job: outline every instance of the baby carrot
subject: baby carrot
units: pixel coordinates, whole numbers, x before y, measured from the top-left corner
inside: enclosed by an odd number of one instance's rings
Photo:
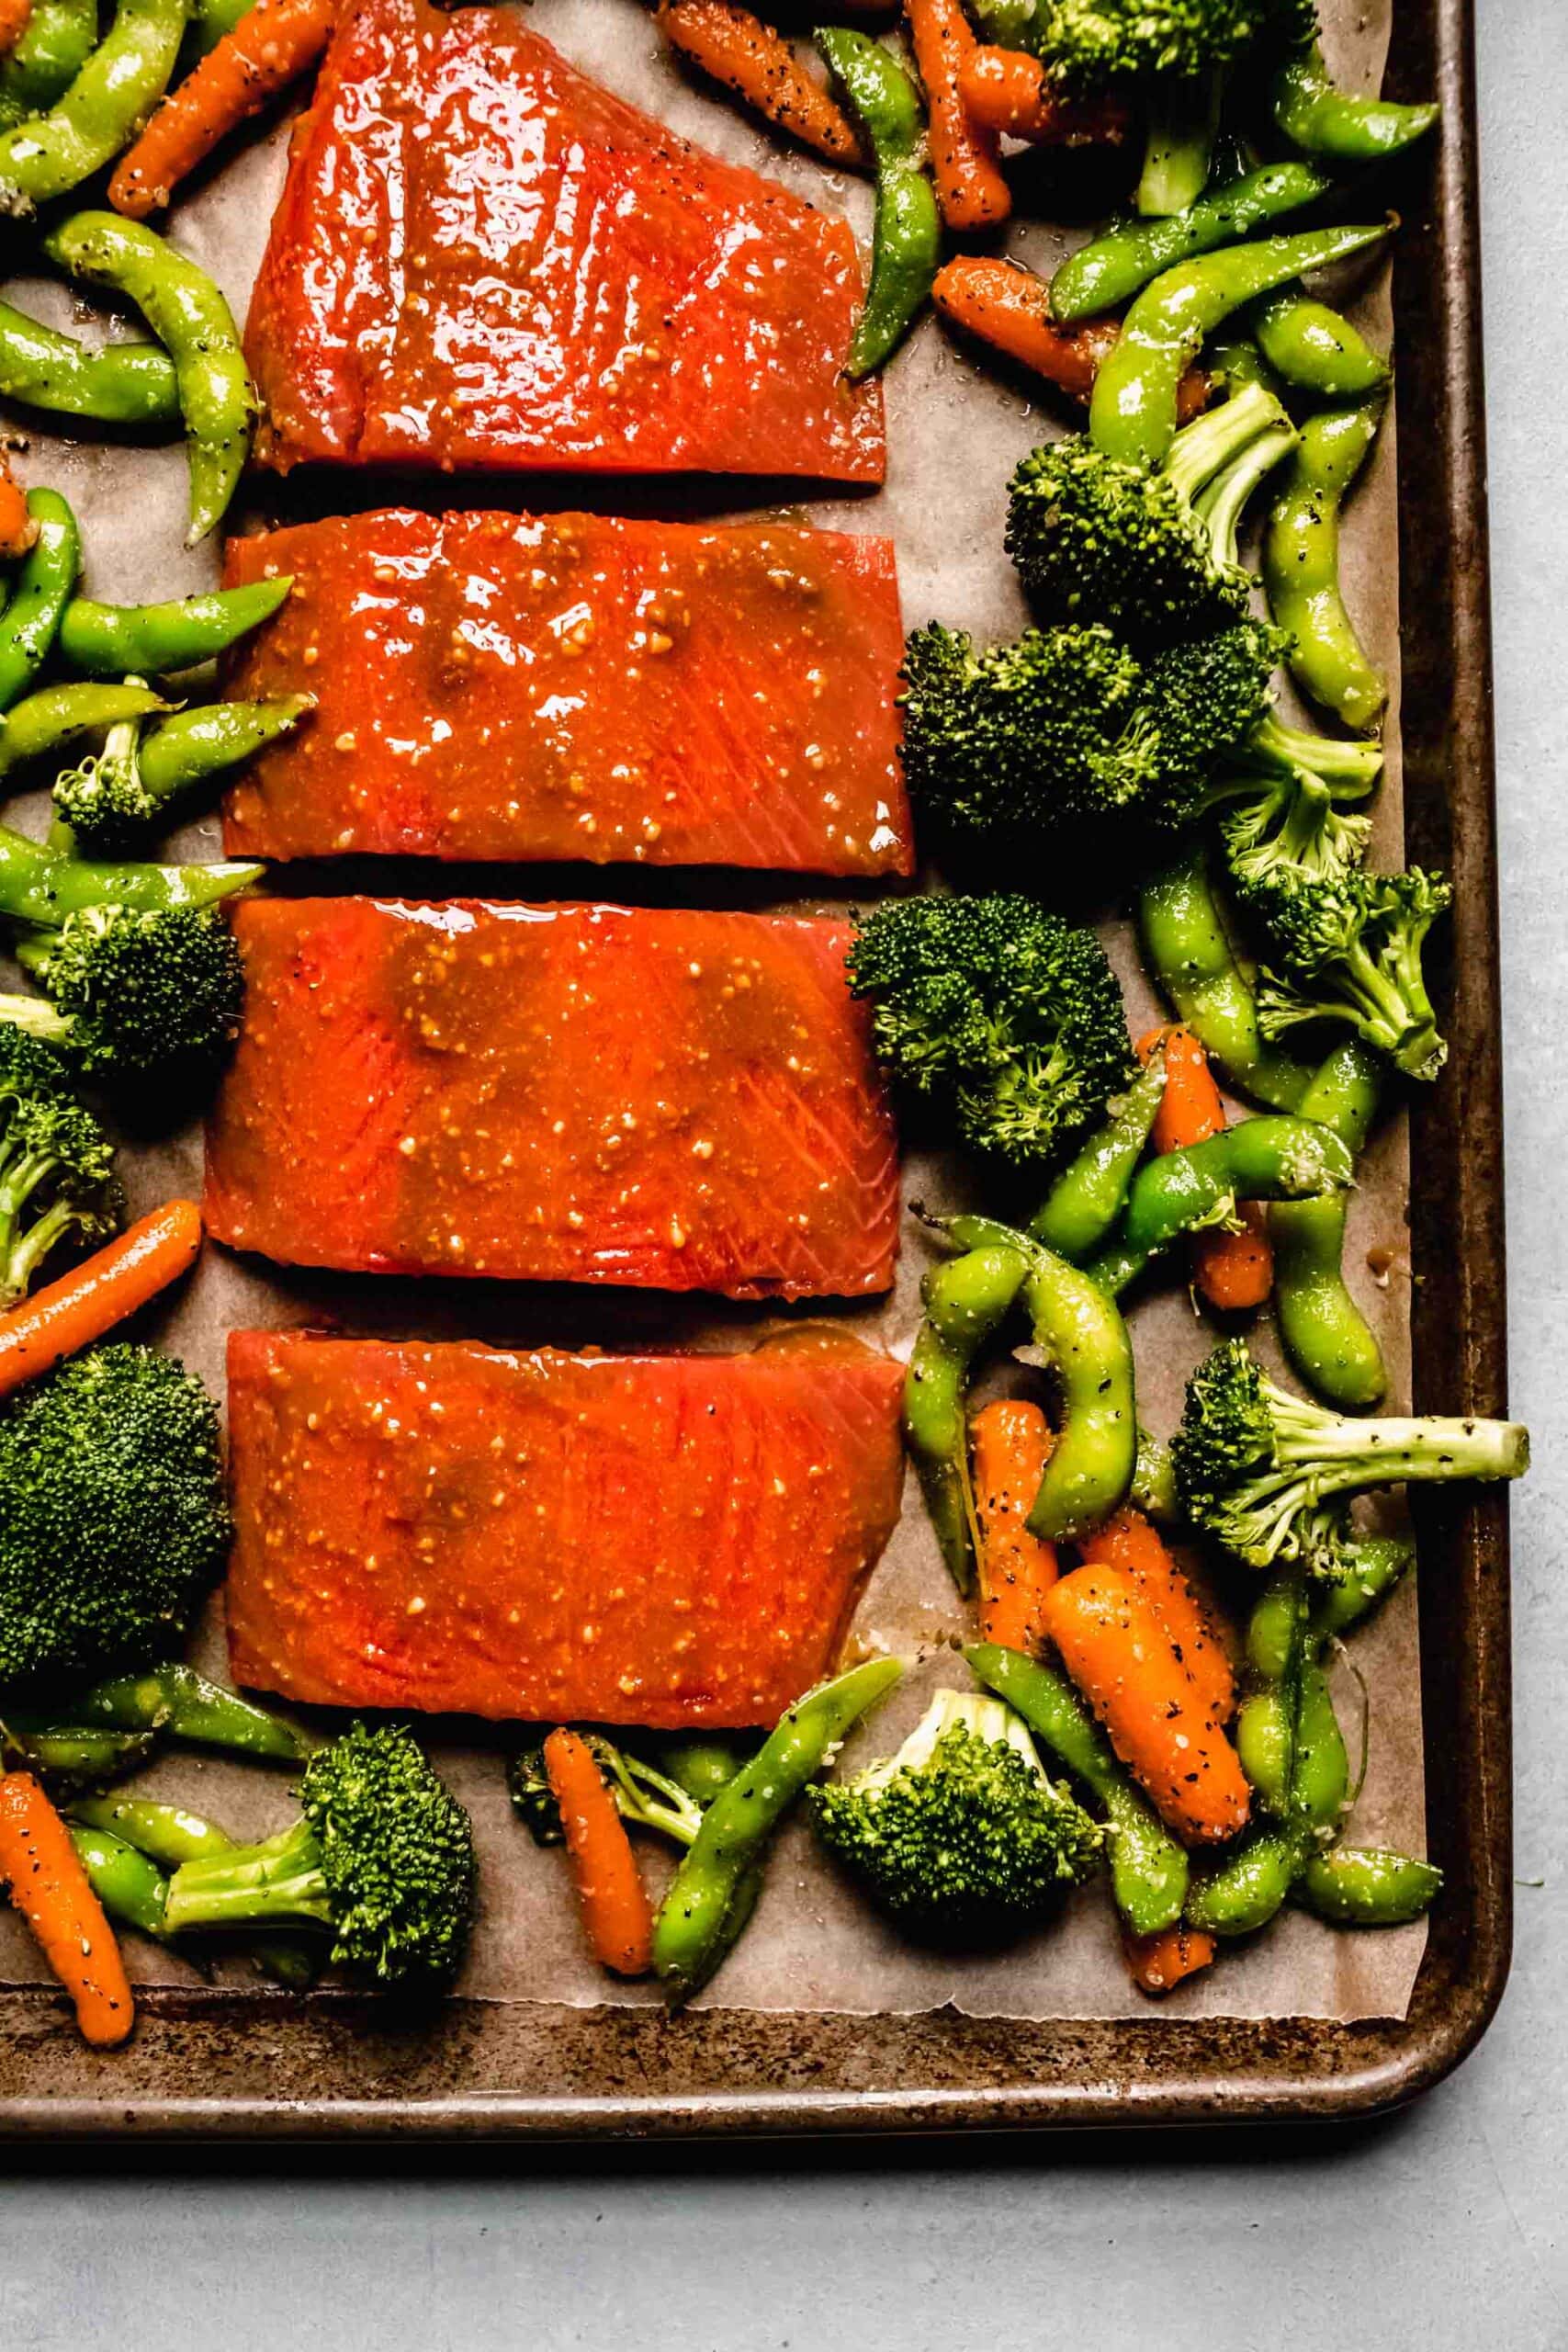
[[[1029,1400],[1006,1398],[988,1404],[975,1418],[970,1430],[973,1486],[981,1536],[979,1566],[981,1641],[1037,1656],[1043,1639],[1042,1607],[1044,1593],[1058,1577],[1055,1544],[1030,1532],[1026,1523],[1054,1444],[1051,1431],[1042,1408]]]
[[[1176,1025],[1150,1033],[1139,1041],[1136,1050],[1145,1063],[1163,1044],[1167,1082],[1151,1136],[1156,1151],[1163,1153],[1184,1148],[1222,1132],[1226,1123],[1224,1104],[1202,1046],[1190,1030]],[[1194,1281],[1201,1295],[1220,1311],[1241,1311],[1263,1305],[1272,1286],[1273,1268],[1263,1203],[1237,1204],[1237,1227],[1195,1233],[1190,1242]]]
[[[938,272],[931,297],[943,316],[954,326],[972,334],[1080,401],[1089,401],[1099,368],[1120,337],[1120,323],[1109,315],[1065,327],[1051,317],[1048,283],[1020,265],[995,258],[964,255],[952,259]],[[1181,384],[1180,413],[1184,420],[1201,409],[1207,396],[1207,379],[1191,369]]]
[[[1051,83],[1041,62],[1021,51],[972,41],[960,64],[960,91],[970,119],[995,133],[1004,133],[1030,141],[1067,146],[1116,143],[1125,137],[1130,122],[1129,110],[1121,100],[1107,96],[1078,103],[1066,98]]]
[[[0,1777],[0,1876],[63,1988],[72,1996],[81,2033],[92,2045],[108,2048],[125,2041],[134,2025],[134,2001],[116,1939],[85,1875],[66,1826],[36,1780],[29,1773],[15,1772]]]
[[[14,479],[6,463],[0,457],[0,560],[15,559],[28,553],[37,537],[39,526],[29,512],[25,494]]]
[[[998,133],[976,122],[965,105],[960,88],[962,69],[977,44],[960,0],[905,0],[910,40],[928,105],[930,163],[942,219],[950,228],[960,231],[976,230],[1006,220],[1011,210],[1010,191],[999,166]]]
[[[546,1775],[559,1809],[567,1849],[574,1868],[584,1924],[594,1956],[606,1968],[627,1977],[646,1973],[652,1964],[653,1910],[640,1878],[624,1822],[590,1747],[578,1735],[562,1727],[550,1733],[543,1750]]]
[[[53,1368],[58,1363],[96,1341],[184,1273],[198,1255],[204,1231],[198,1209],[189,1202],[175,1201],[141,1218],[96,1254],[0,1317],[0,1397]]]
[[[1166,1993],[1188,1977],[1213,1964],[1217,1951],[1215,1939],[1204,1931],[1179,1923],[1157,1933],[1138,1937],[1123,1930],[1123,1950],[1132,1980],[1139,1989],[1155,1996]]]
[[[1200,1703],[1217,1724],[1227,1722],[1236,1706],[1233,1667],[1212,1622],[1153,1523],[1139,1511],[1127,1506],[1079,1543],[1080,1559],[1087,1564],[1114,1567],[1132,1577],[1151,1601],[1169,1639],[1198,1686]]]
[[[157,109],[117,167],[108,188],[109,201],[119,212],[139,220],[169,203],[173,191],[230,133],[315,62],[328,42],[336,17],[335,0],[256,0]]]
[[[1049,1589],[1043,1603],[1045,1624],[1069,1674],[1102,1722],[1116,1753],[1141,1784],[1169,1827],[1191,1842],[1219,1841],[1235,1834],[1247,1819],[1250,1792],[1235,1750],[1201,1704],[1196,1682],[1166,1633],[1152,1602],[1131,1576],[1115,1567],[1094,1564],[1073,1570]]]
[[[833,161],[852,165],[865,162],[865,153],[855,128],[822,85],[814,79],[787,38],[731,0],[662,0],[656,18],[667,40],[681,54],[782,130]]]

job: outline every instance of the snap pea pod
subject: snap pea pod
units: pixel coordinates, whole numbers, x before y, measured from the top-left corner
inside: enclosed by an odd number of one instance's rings
[[[109,1830],[70,1822],[68,1827],[71,1840],[89,1883],[107,1914],[113,1919],[160,1941],[165,1937],[164,1918],[170,1880],[154,1861]]]
[[[1291,1798],[1292,1814],[1298,1825],[1320,1843],[1337,1835],[1348,1800],[1349,1783],[1348,1756],[1325,1673],[1310,1657],[1303,1668],[1300,1703],[1295,1738]]]
[[[1348,1202],[1341,1192],[1308,1201],[1277,1204],[1269,1211],[1269,1233],[1274,1256],[1276,1319],[1285,1352],[1295,1370],[1324,1400],[1344,1411],[1371,1410],[1386,1392],[1386,1372],[1379,1342],[1348,1288],[1342,1270]],[[1352,1155],[1359,1155],[1375,1113],[1384,1080],[1382,1060],[1359,1038],[1351,1038],[1328,1056],[1303,1099],[1300,1112],[1337,1136]]]
[[[727,1739],[695,1737],[665,1739],[655,1744],[652,1755],[657,1766],[699,1804],[705,1806],[735,1776],[743,1759],[740,1752]]]
[[[1134,1934],[1155,1934],[1173,1925],[1180,1916],[1189,1883],[1188,1854],[1133,1784],[1091,1715],[1062,1676],[1022,1653],[987,1643],[965,1646],[964,1656],[976,1677],[1008,1702],[1066,1769],[1095,1798],[1111,1829],[1110,1865],[1112,1894],[1118,1912]]]
[[[9,829],[0,826],[0,914],[13,922],[56,929],[69,913],[95,906],[119,905],[143,910],[210,905],[261,878],[265,869],[259,865],[230,862],[180,866],[131,862],[94,862],[65,855]]]
[[[1435,103],[1410,105],[1346,93],[1333,80],[1316,46],[1281,66],[1273,82],[1269,102],[1274,122],[1286,140],[1300,152],[1332,166],[1373,163],[1393,155],[1428,133],[1440,118],[1440,107]]]
[[[1027,1523],[1032,1532],[1053,1541],[1070,1541],[1100,1524],[1126,1499],[1134,1474],[1138,1441],[1132,1347],[1125,1325],[1111,1297],[1082,1270],[992,1220],[960,1216],[949,1228],[962,1248],[1010,1247],[1022,1253],[1027,1268],[1022,1295],[1033,1341],[1058,1385],[1062,1422]]]
[[[28,1724],[10,1714],[0,1729],[0,1747],[47,1779],[69,1785],[99,1786],[139,1768],[150,1759],[157,1745],[154,1735],[113,1731],[88,1724]]]
[[[1259,1603],[1269,1627],[1266,1641],[1254,1641],[1249,1628],[1248,1658],[1254,1668],[1270,1645],[1277,1651],[1279,1669],[1244,1709],[1237,1729],[1245,1764],[1266,1813],[1273,1815],[1273,1824],[1256,1820],[1224,1860],[1193,1884],[1185,1912],[1190,1925],[1218,1937],[1230,1938],[1257,1932],[1280,1912],[1311,1847],[1311,1832],[1296,1806],[1303,1680],[1309,1662],[1310,1633],[1305,1571],[1294,1566],[1276,1578]]]
[[[1244,1119],[1201,1143],[1147,1161],[1134,1182],[1120,1229],[1107,1248],[1091,1260],[1086,1271],[1111,1296],[1117,1296],[1176,1238],[1223,1218],[1236,1201],[1316,1195],[1351,1182],[1354,1162],[1345,1146],[1327,1130],[1306,1120],[1280,1115]]]
[[[705,1984],[731,1949],[755,1896],[761,1857],[782,1818],[863,1713],[896,1684],[904,1669],[897,1658],[867,1660],[807,1692],[787,1711],[758,1752],[712,1800],[694,1843],[682,1858],[656,1919],[653,1941],[654,1968],[672,2003],[683,2002]]]
[[[32,116],[47,112],[71,85],[97,41],[98,27],[96,0],[37,0],[23,33],[9,55],[0,62],[0,131],[8,130]]]
[[[1294,1564],[1274,1576],[1250,1612],[1246,1636],[1246,1658],[1254,1684],[1238,1711],[1235,1740],[1247,1778],[1263,1809],[1280,1821],[1288,1817],[1301,1679],[1312,1645],[1306,1571]]]
[[[1253,339],[1240,334],[1214,341],[1205,349],[1204,368],[1213,378],[1223,380],[1233,392],[1255,384],[1277,399],[1281,397],[1285,386],[1269,367]]]
[[[1268,223],[1306,207],[1330,191],[1330,178],[1302,163],[1289,160],[1249,172],[1168,218],[1122,221],[1067,257],[1051,279],[1050,306],[1058,322],[1069,324],[1122,305],[1165,271],[1211,251],[1236,244]]]
[[[1134,1508],[1162,1525],[1176,1525],[1183,1521],[1176,1482],[1174,1461],[1170,1447],[1140,1424],[1138,1431],[1135,1467],[1128,1498]]]
[[[1380,1607],[1415,1563],[1415,1544],[1409,1537],[1369,1537],[1354,1546],[1353,1564],[1345,1577],[1327,1587],[1314,1607],[1310,1625],[1313,1657],[1319,1659],[1330,1643],[1341,1638]]]
[[[290,732],[314,704],[313,696],[300,695],[274,700],[218,703],[175,712],[148,732],[138,750],[141,781],[154,802],[177,796],[206,777],[243,761],[269,743]]]
[[[943,1556],[960,1593],[973,1590],[978,1545],[969,1470],[965,1398],[975,1356],[998,1329],[1024,1283],[1027,1257],[1010,1234],[999,1246],[982,1245],[930,1270],[921,1284],[925,1316],[909,1361],[904,1390],[904,1430]]]
[[[167,705],[155,692],[138,684],[81,684],[45,687],[26,697],[8,711],[0,726],[0,777],[59,750],[78,736],[167,709]]]
[[[62,617],[58,640],[62,658],[75,671],[95,677],[174,674],[216,658],[273,615],[291,593],[292,578],[284,576],[162,603],[120,607],[77,596],[69,600]]]
[[[118,0],[110,28],[48,113],[17,125],[0,136],[0,192],[15,211],[64,196],[112,160],[138,133],[166,88],[174,70],[186,21],[186,0]]]
[[[1388,363],[1342,314],[1296,287],[1282,288],[1253,307],[1249,321],[1262,356],[1286,383],[1326,400],[1341,401],[1363,397],[1386,386],[1391,371]]]
[[[80,537],[73,512],[64,498],[51,489],[37,488],[28,493],[28,510],[38,527],[37,537],[23,564],[12,598],[0,619],[0,711],[8,710],[32,682],[52,647],[81,565]]]
[[[1235,310],[1280,285],[1366,250],[1387,235],[1387,224],[1318,231],[1269,239],[1200,256],[1163,274],[1142,291],[1128,312],[1120,336],[1099,368],[1089,406],[1089,435],[1095,446],[1122,461],[1153,469],[1164,463],[1178,428],[1179,384],[1205,341]]]
[[[179,1806],[145,1799],[101,1796],[73,1799],[67,1809],[68,1821],[90,1831],[106,1833],[171,1872],[186,1861],[212,1858],[231,1850],[234,1841],[216,1825]],[[245,1939],[258,1970],[289,1989],[308,1989],[321,1973],[326,1941],[303,1933]]]
[[[7,304],[0,301],[0,396],[18,403],[107,423],[176,430],[181,420],[174,363],[157,345],[124,342],[92,347],[44,325]]]
[[[1289,1827],[1250,1833],[1219,1868],[1194,1883],[1185,1909],[1189,1926],[1226,1939],[1257,1932],[1277,1917],[1290,1894],[1303,1860],[1303,1844],[1300,1834]]]
[[[73,215],[44,239],[46,252],[70,276],[108,287],[135,303],[173,358],[186,428],[190,483],[190,519],[186,544],[195,546],[214,528],[229,506],[249,454],[256,399],[228,302],[212,278],[152,230],[111,212],[88,210]]]
[[[1441,1890],[1443,1873],[1429,1862],[1389,1849],[1339,1847],[1310,1857],[1301,1872],[1294,1890],[1304,1906],[1333,1925],[1366,1928],[1403,1926],[1422,1916]]]
[[[1262,576],[1272,619],[1292,639],[1286,656],[1292,673],[1308,694],[1354,729],[1372,728],[1387,701],[1387,684],[1370,661],[1348,614],[1339,579],[1339,509],[1377,440],[1382,412],[1382,397],[1313,416],[1303,424],[1293,459],[1268,516],[1264,537]]]
[[[1140,933],[1149,973],[1179,1018],[1196,1035],[1226,1084],[1275,1110],[1297,1112],[1314,1076],[1311,1068],[1263,1043],[1253,992],[1238,967],[1213,890],[1207,858],[1196,846],[1176,863],[1144,884],[1139,899]]]
[[[73,1714],[82,1722],[130,1732],[164,1732],[179,1738],[272,1760],[300,1763],[312,1752],[310,1745],[291,1724],[213,1682],[185,1663],[171,1662],[152,1669],[104,1681],[72,1702]]]
[[[1122,1213],[1136,1165],[1146,1145],[1164,1094],[1166,1077],[1163,1053],[1154,1057],[1122,1096],[1110,1102],[1106,1119],[1058,1178],[1028,1227],[1030,1238],[1073,1262],[1080,1262],[1099,1246]]]
[[[919,160],[926,122],[916,86],[892,52],[865,35],[842,26],[818,29],[815,40],[849,108],[866,136],[874,159],[875,198],[872,270],[864,302],[852,338],[844,372],[856,381],[876,371],[893,353],[930,294],[941,259],[941,220],[934,191]]]

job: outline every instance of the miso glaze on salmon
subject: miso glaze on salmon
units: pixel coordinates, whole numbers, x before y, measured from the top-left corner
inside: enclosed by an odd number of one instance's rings
[[[458,902],[427,905],[350,898],[245,902],[232,915],[248,985],[244,1024],[209,1123],[206,1209],[218,1239],[288,1262],[353,1271],[589,1281],[754,1297],[878,1294],[892,1283],[898,1217],[897,1141],[863,1010],[848,992],[844,923],[742,913]]]
[[[899,1365],[846,1340],[812,1353],[599,1356],[494,1351],[475,1344],[403,1345],[251,1331],[230,1339],[230,1450],[237,1536],[226,1595],[231,1666],[236,1680],[309,1702],[665,1727],[769,1724],[832,1663],[862,1582],[897,1521],[902,1478]]]
[[[231,584],[287,573],[295,583],[286,605],[233,657],[228,690],[244,698],[310,690],[318,699],[310,723],[251,763],[230,797],[225,825],[230,854],[283,859],[364,853],[470,859],[718,865],[865,876],[910,871],[912,832],[898,757],[897,673],[904,644],[891,542],[881,538],[762,525],[734,528],[616,520],[576,513],[540,518],[490,513],[431,515],[394,509],[231,541],[225,576]]]
[[[525,10],[467,6],[444,12],[422,0],[349,0],[297,139],[250,311],[245,346],[266,413],[257,454],[279,467],[302,459],[441,467],[650,473],[699,470],[878,482],[886,470],[881,398],[875,385],[851,386],[841,374],[863,288],[851,231],[771,181],[705,153],[580,74],[534,29]]]

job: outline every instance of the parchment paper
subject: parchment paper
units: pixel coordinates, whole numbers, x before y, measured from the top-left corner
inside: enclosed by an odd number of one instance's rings
[[[780,1840],[754,1923],[705,2001],[767,2010],[916,2011],[949,2003],[968,2013],[1031,2018],[1203,2014],[1356,2018],[1404,2014],[1426,1929],[1338,1935],[1295,1912],[1155,2010],[1128,1985],[1103,1885],[1081,1893],[1055,1928],[1002,1955],[954,1962],[913,1951],[838,1883],[797,1823]],[[988,639],[1013,633],[1025,618],[1001,545],[1006,481],[1020,456],[1070,421],[983,368],[929,319],[887,376],[890,474],[883,494],[813,503],[817,522],[895,536],[907,623],[937,617]],[[764,1317],[742,1307],[630,1292],[325,1277],[273,1269],[210,1249],[185,1295],[150,1327],[222,1394],[224,1334],[232,1327],[311,1324],[388,1335],[475,1336],[499,1343],[750,1345]],[[578,2004],[654,2001],[649,1988],[614,1985],[583,1955],[562,1856],[538,1850],[511,1816],[502,1784],[506,1736],[431,1724],[437,1759],[473,1812],[481,1858],[482,1915],[462,1990],[491,1998]],[[215,550],[181,554],[186,484],[183,453],[32,434],[18,470],[66,492],[85,526],[90,593],[119,600],[185,593],[215,576]],[[773,175],[869,233],[869,193],[759,133],[729,105],[682,78],[636,0],[540,0],[538,28],[586,70],[709,147]],[[941,1683],[968,1680],[949,1645],[966,1630],[910,1480],[903,1524],[870,1583],[853,1629],[859,1641],[919,1657],[917,1668],[845,1757],[886,1753]],[[1357,1840],[1423,1850],[1423,1775],[1414,1587],[1355,1642],[1372,1702],[1370,1766],[1352,1828]],[[559,869],[423,869],[368,862],[319,872],[281,869],[275,887],[544,898],[660,898],[677,903],[759,903],[746,877]],[[1396,1401],[1409,1385],[1405,1136],[1396,1123],[1368,1150],[1351,1215],[1348,1271],[1388,1353]],[[282,173],[286,125],[277,125],[175,209],[175,241],[219,277],[242,319]],[[1375,657],[1397,679],[1397,558],[1392,424],[1346,526],[1348,590]],[[290,1817],[288,1775],[186,1753],[165,1755],[138,1785],[181,1799],[242,1836],[263,1836]],[[637,512],[739,511],[735,487],[508,485],[440,478],[411,488],[416,503],[633,506]],[[1173,1426],[1187,1371],[1213,1338],[1177,1285],[1134,1307],[1141,1414],[1158,1431]],[[313,483],[299,476],[287,487],[257,483],[252,520],[397,502],[412,486],[359,477]],[[1386,47],[1389,0],[1325,0],[1331,57],[1342,71],[1375,83]],[[124,1154],[133,1208],[200,1186],[200,1142],[195,1130]],[[902,1358],[909,1351],[928,1248],[910,1224],[895,1299],[844,1317]],[[1378,856],[1397,864],[1402,843],[1396,695],[1378,816]],[[1157,1016],[1124,924],[1107,924],[1135,1030]],[[9,296],[55,323],[80,327],[95,317],[57,284],[17,281]],[[1012,228],[1007,250],[1044,271],[1077,236],[1032,220]],[[35,1954],[15,1921],[0,1917],[0,1984],[41,1982]],[[905,1196],[947,1206],[957,1197],[954,1169],[913,1160]],[[185,1962],[131,1937],[132,1970],[143,1983],[190,1981]],[[1353,305],[1380,344],[1390,334],[1386,283],[1374,277]],[[221,1674],[224,1650],[215,1605],[196,1655]],[[1341,1668],[1335,1691],[1354,1752],[1359,1698]],[[212,818],[181,838],[180,854],[217,854]],[[1372,1248],[1392,1269],[1375,1282],[1367,1262]],[[828,906],[807,889],[795,905]]]

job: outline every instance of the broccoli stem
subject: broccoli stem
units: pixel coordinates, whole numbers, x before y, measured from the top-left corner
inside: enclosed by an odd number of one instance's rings
[[[1202,414],[1178,433],[1161,471],[1179,494],[1191,503],[1204,488],[1248,453],[1254,443],[1289,421],[1277,400],[1265,389],[1253,383]]]
[[[1223,78],[1215,72],[1183,80],[1162,81],[1151,94],[1144,164],[1135,198],[1137,212],[1145,217],[1168,217],[1186,211],[1201,196],[1209,178],[1213,147],[1218,131]]]
[[[1299,435],[1283,411],[1204,489],[1195,503],[1201,518],[1208,527],[1216,562],[1228,569],[1239,568],[1239,530],[1244,512],[1257,488],[1298,443]]]
[[[1332,786],[1342,787],[1334,794],[1337,799],[1362,797],[1372,789],[1382,773],[1384,754],[1377,742],[1332,739],[1289,727],[1270,713],[1262,719],[1248,739],[1244,752],[1292,774],[1304,770]]]
[[[183,1863],[172,1881],[164,1924],[170,1935],[192,1929],[238,1926],[253,1920],[284,1918],[333,1925],[318,1839],[309,1823],[302,1821],[269,1840]]]
[[[1471,1479],[1490,1482],[1517,1478],[1529,1467],[1529,1431],[1520,1424],[1483,1419],[1387,1417],[1370,1419],[1336,1415],[1271,1386],[1269,1400],[1275,1425],[1277,1463],[1281,1469],[1304,1468],[1316,1497],[1394,1483]]]

